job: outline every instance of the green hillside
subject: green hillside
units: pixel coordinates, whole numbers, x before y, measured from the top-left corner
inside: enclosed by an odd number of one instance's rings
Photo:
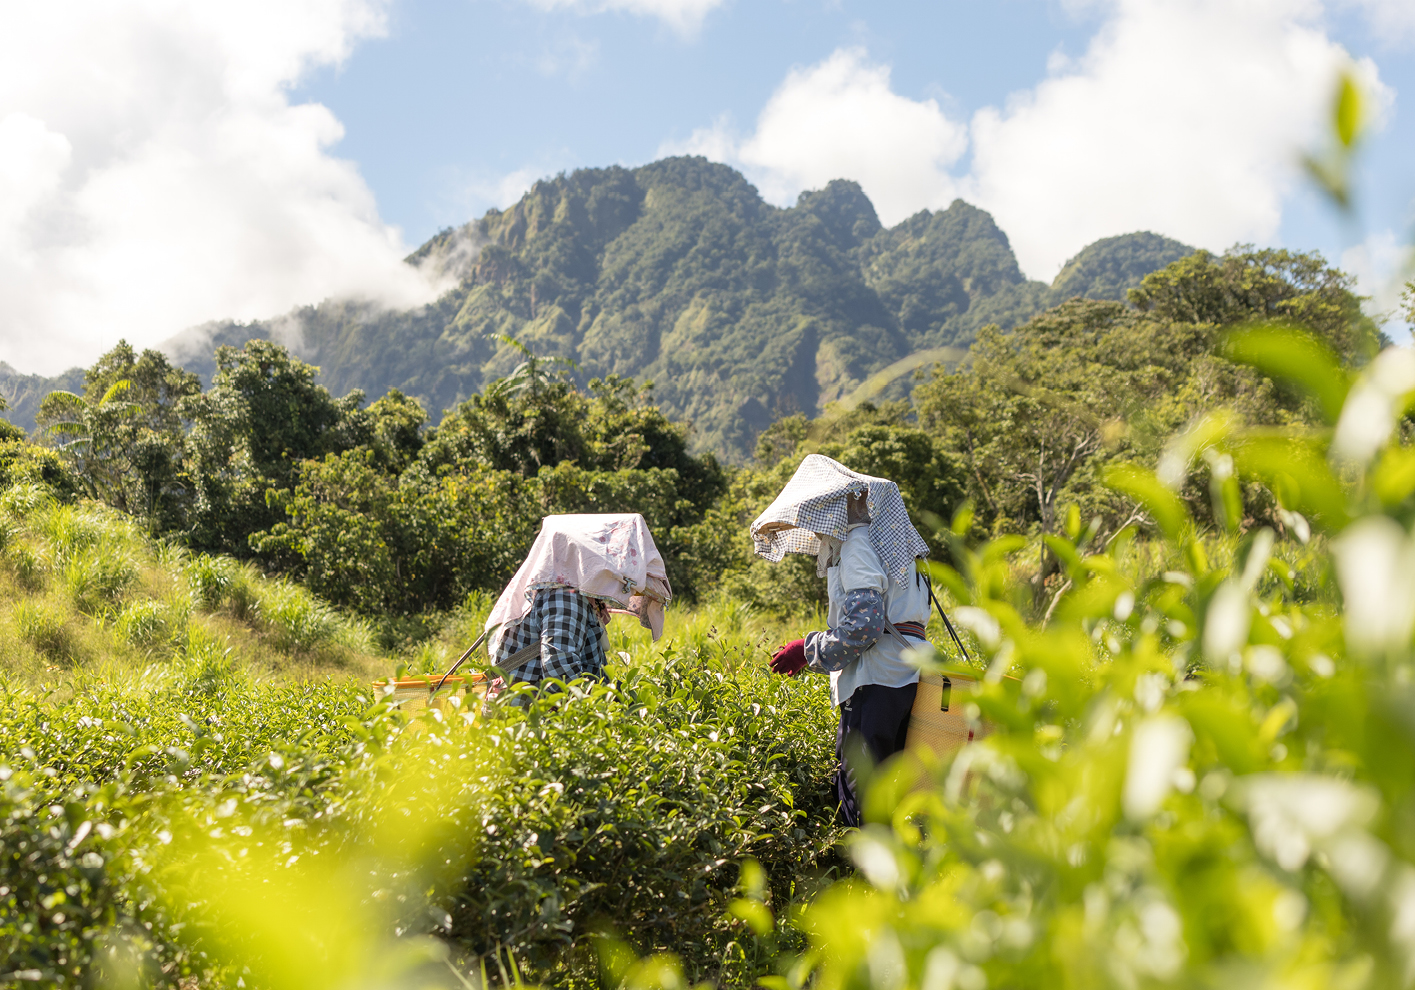
[[[1064,265],[1052,283],[1052,296],[1057,303],[1075,297],[1126,302],[1128,289],[1137,287],[1144,276],[1192,253],[1194,249],[1174,240],[1149,232],[1139,232],[1099,240],[1088,246]]]
[[[5,362],[0,362],[0,395],[5,399],[6,409],[2,415],[9,421],[29,431],[33,429],[38,408],[44,397],[53,391],[60,390],[81,392],[84,384],[84,369],[76,367],[63,372],[53,377],[22,373]]]
[[[174,338],[165,348],[178,362],[210,379],[214,346],[261,337],[276,339],[322,369],[322,382],[336,395],[359,387],[373,397],[395,387],[436,413],[472,395],[519,363],[519,354],[489,335],[509,334],[541,353],[573,359],[584,379],[614,372],[652,380],[665,413],[694,422],[696,447],[738,462],[751,454],[757,433],[785,414],[815,414],[828,402],[850,396],[870,377],[888,366],[910,367],[909,355],[946,347],[966,347],[986,323],[1008,328],[1077,293],[1110,299],[1190,249],[1154,234],[1132,234],[1097,242],[1068,264],[1054,288],[1024,278],[1006,236],[988,214],[959,200],[940,212],[923,211],[886,230],[858,184],[837,179],[786,210],[768,204],[739,172],[700,158],[670,158],[635,169],[586,169],[538,182],[515,206],[437,235],[408,259],[461,275],[455,287],[429,306],[395,313],[355,300],[327,301],[266,322],[209,324]],[[11,416],[20,426],[32,423],[31,403],[17,402]],[[909,388],[907,374],[888,394]]]

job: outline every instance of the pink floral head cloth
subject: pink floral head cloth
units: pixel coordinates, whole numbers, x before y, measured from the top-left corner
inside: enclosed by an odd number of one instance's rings
[[[641,624],[650,629],[656,641],[663,632],[663,605],[673,598],[664,563],[643,516],[636,513],[612,514],[570,514],[545,516],[539,533],[523,564],[503,591],[486,622],[486,630],[501,627],[491,638],[498,641],[503,631],[526,614],[537,590],[549,587],[569,587],[590,597],[611,602],[637,615]]]

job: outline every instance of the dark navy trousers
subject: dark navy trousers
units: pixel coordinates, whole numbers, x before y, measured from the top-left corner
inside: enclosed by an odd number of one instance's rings
[[[838,764],[835,782],[841,820],[848,826],[860,827],[861,818],[859,786],[870,770],[869,766],[852,765],[850,739],[855,738],[867,750],[874,765],[905,748],[910,716],[918,686],[917,682],[903,687],[861,686],[840,707],[841,719],[838,731],[836,752]]]

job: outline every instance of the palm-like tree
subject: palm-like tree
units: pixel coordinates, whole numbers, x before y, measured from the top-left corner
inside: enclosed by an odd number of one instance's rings
[[[499,333],[486,335],[514,349],[523,356],[524,360],[506,376],[490,384],[485,391],[486,398],[509,399],[529,391],[533,399],[560,379],[559,365],[578,370],[578,364],[573,360],[559,356],[539,357],[526,345],[510,335]]]
[[[71,464],[90,495],[126,511],[133,511],[128,504],[125,482],[131,467],[128,431],[123,428],[141,412],[139,404],[122,398],[131,388],[131,380],[123,379],[112,384],[96,403],[73,392],[59,390],[49,393],[42,402],[37,419],[44,433]]]

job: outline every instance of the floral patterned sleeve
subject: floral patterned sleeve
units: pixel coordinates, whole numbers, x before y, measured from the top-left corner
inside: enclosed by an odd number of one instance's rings
[[[816,672],[827,673],[841,670],[857,660],[886,633],[886,615],[883,591],[871,589],[857,589],[846,593],[842,602],[839,621],[836,626],[824,632],[811,632],[804,638],[808,667]]]

